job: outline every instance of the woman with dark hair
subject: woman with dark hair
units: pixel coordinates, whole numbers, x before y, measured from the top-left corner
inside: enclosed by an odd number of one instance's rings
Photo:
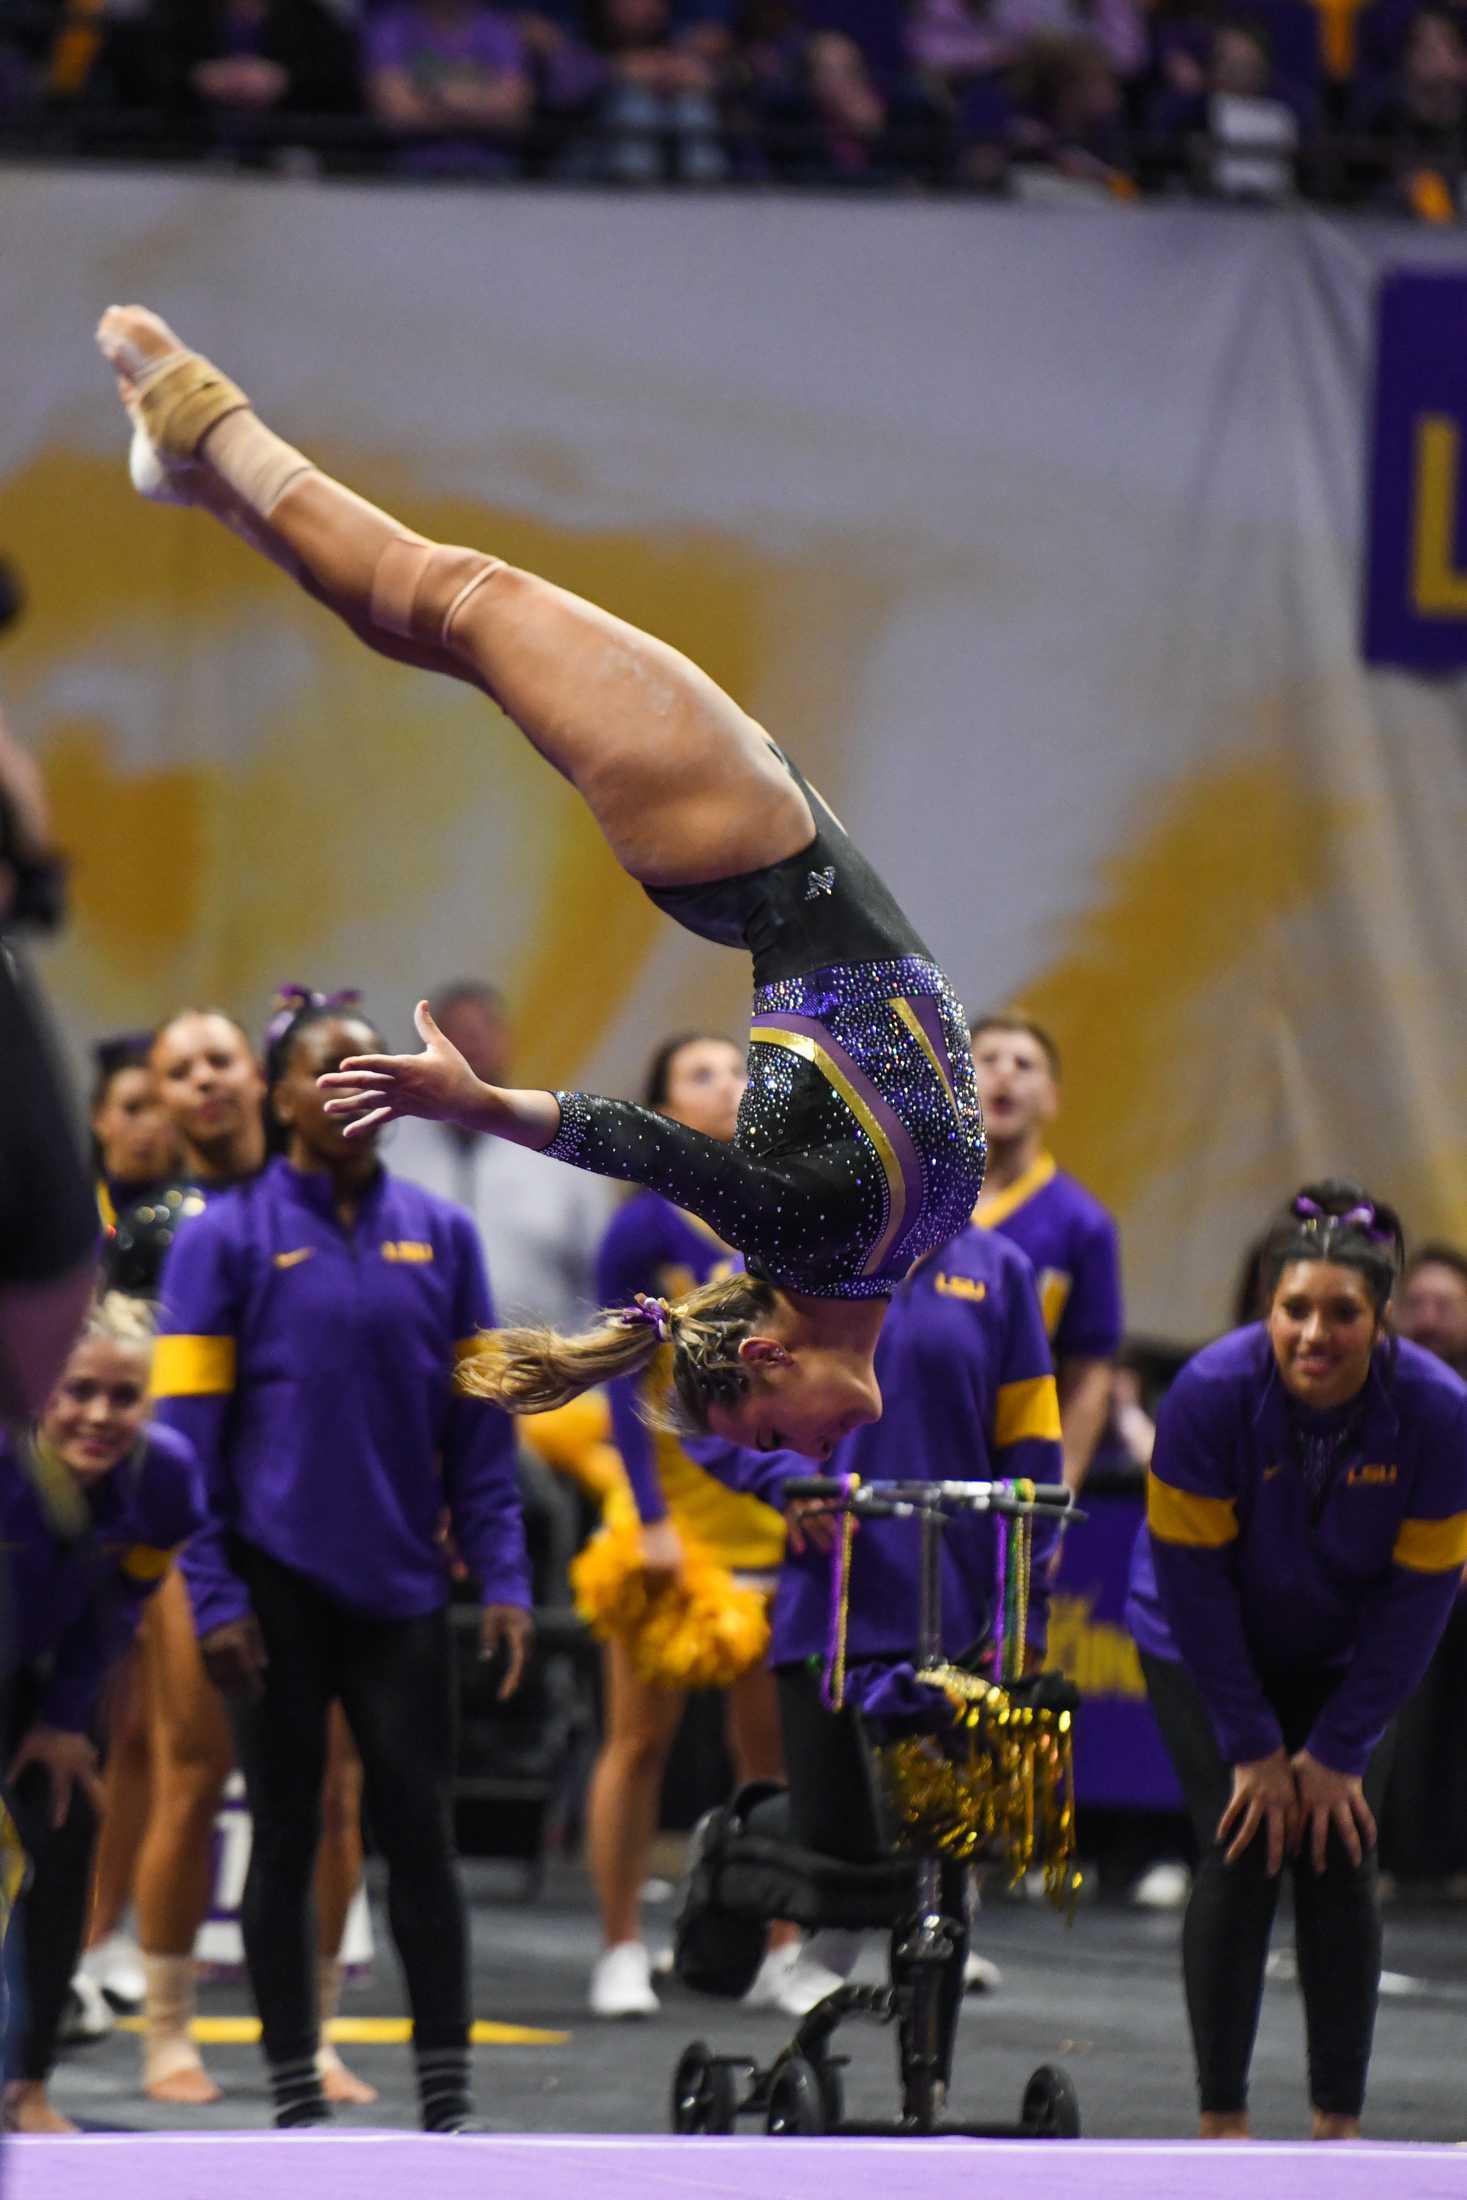
[[[350,1139],[327,1113],[316,1079],[348,1053],[382,1042],[358,1011],[308,1003],[272,1046],[271,1110],[287,1134],[285,1155],[210,1205],[180,1236],[169,1259],[157,1384],[160,1416],[194,1438],[205,1476],[208,1525],[189,1545],[182,1564],[205,1667],[229,1699],[254,1828],[241,1922],[280,2127],[308,2126],[328,2115],[317,2063],[319,2028],[310,1904],[330,1706],[339,1700],[363,1762],[368,1813],[388,1868],[389,1921],[407,1979],[424,2128],[460,2130],[469,2119],[467,1933],[451,1840],[448,1564],[439,1527],[446,1505],[456,1546],[480,1587],[482,1655],[505,1658],[501,1694],[516,1687],[528,1645],[528,1583],[510,1422],[484,1403],[456,1394],[455,1364],[492,1315],[477,1235],[463,1211],[386,1174],[370,1140]]]
[[[964,1225],[982,1182],[984,1141],[962,1009],[920,937],[832,813],[759,725],[680,654],[571,594],[476,550],[428,543],[326,477],[260,423],[239,391],[149,312],[128,306],[105,314],[98,337],[136,422],[134,478],[150,493],[203,504],[342,616],[358,637],[401,662],[450,673],[487,692],[582,795],[621,865],[687,930],[752,953],[755,994],[747,1092],[732,1143],[711,1139],[650,1110],[577,1092],[510,1091],[481,1082],[419,1004],[420,1055],[364,1055],[330,1076],[331,1108],[358,1135],[404,1114],[458,1122],[598,1172],[643,1184],[697,1215],[745,1257],[747,1274],[712,1282],[672,1304],[658,1326],[623,1310],[584,1339],[511,1331],[476,1355],[467,1376],[512,1412],[553,1408],[609,1377],[637,1372],[668,1338],[678,1402],[689,1425],[753,1447],[786,1446],[823,1460],[843,1436],[881,1412],[873,1358],[888,1295],[909,1267]]]
[[[587,1856],[597,1892],[605,1945],[591,1976],[590,2007],[600,2017],[634,2017],[656,2013],[649,1954],[639,1932],[638,1905],[656,1827],[662,1777],[690,1692],[671,1675],[649,1679],[624,1632],[611,1632],[604,1647],[606,1729],[589,1788]],[[745,1580],[771,1590],[783,1551],[783,1527],[777,1515],[757,1500],[731,1492],[697,1465],[670,1432],[650,1427],[667,1386],[665,1371],[655,1362],[641,1373],[619,1377],[610,1384],[612,1431],[626,1469],[638,1530],[638,1549],[650,1587],[668,1584],[681,1575],[688,1545]],[[673,1295],[735,1268],[736,1256],[705,1226],[654,1192],[642,1191],[625,1203],[608,1229],[598,1265],[598,1291],[607,1304],[635,1304],[636,1294]],[[684,1033],[660,1046],[650,1066],[645,1105],[712,1138],[731,1140],[744,1084],[744,1055],[731,1041],[713,1036]],[[729,1740],[741,1780],[782,1775],[774,1683],[756,1655],[726,1688]],[[775,1929],[779,1945],[797,1936]]]
[[[1467,1386],[1426,1352],[1390,1336],[1386,1313],[1404,1252],[1399,1218],[1356,1184],[1332,1180],[1304,1186],[1270,1231],[1261,1272],[1267,1317],[1208,1346],[1184,1368],[1159,1410],[1145,1528],[1137,1544],[1128,1609],[1151,1699],[1193,1819],[1200,1859],[1183,1931],[1184,1978],[1198,2073],[1203,2138],[1247,2137],[1247,2080],[1283,1863],[1291,1864],[1315,2138],[1354,2138],[1360,2127],[1381,1964],[1374,1815],[1385,1782],[1391,1721],[1422,1676],[1447,1619],[1467,1551]]]
[[[104,1226],[115,1227],[118,1214],[128,1204],[176,1173],[180,1157],[178,1136],[164,1106],[150,1059],[151,1033],[124,1034],[98,1042],[93,1050],[96,1067],[90,1100],[90,1119],[98,1170],[98,1204]]]
[[[130,1834],[138,1833],[134,1888],[145,1986],[142,2085],[149,2098],[178,2107],[205,2107],[220,2097],[192,2033],[196,2002],[195,1940],[208,1912],[213,1876],[213,1822],[234,1763],[233,1741],[220,1699],[202,1667],[182,1573],[171,1567],[139,1630],[139,1679],[147,1730],[147,1765],[134,1749],[114,1749],[98,1866],[92,1930],[102,1940],[119,1920],[135,1873]],[[267,1158],[262,1069],[251,1038],[231,1015],[216,1009],[183,1008],[166,1019],[153,1036],[147,1061],[182,1158],[178,1177],[122,1206],[104,1260],[112,1280],[149,1298],[167,1289],[169,1250],[214,1199],[258,1175]],[[333,2015],[340,1984],[339,1948],[350,1902],[361,1880],[360,1767],[336,1712],[321,1803],[325,1825],[316,1886],[322,2020]],[[375,2092],[346,2067],[324,2031],[319,2061],[328,2100],[369,2104]],[[104,1980],[112,1967],[101,1957],[97,1967]]]

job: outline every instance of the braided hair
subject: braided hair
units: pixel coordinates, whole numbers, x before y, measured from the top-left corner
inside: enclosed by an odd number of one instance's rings
[[[776,1313],[777,1299],[773,1285],[743,1272],[710,1280],[673,1302],[641,1296],[633,1307],[605,1310],[594,1328],[569,1338],[542,1326],[487,1331],[460,1369],[460,1386],[518,1415],[561,1407],[593,1385],[643,1370],[664,1347],[670,1348],[673,1400],[658,1422],[679,1434],[707,1434],[711,1409],[737,1406],[749,1392],[755,1376],[739,1353],[743,1342]]]
[[[1378,1317],[1386,1307],[1405,1259],[1404,1232],[1396,1209],[1372,1197],[1359,1183],[1342,1179],[1324,1179],[1302,1186],[1271,1226],[1262,1248],[1259,1277],[1264,1304],[1271,1302],[1284,1269],[1295,1261],[1325,1261],[1356,1270],[1365,1282]]]

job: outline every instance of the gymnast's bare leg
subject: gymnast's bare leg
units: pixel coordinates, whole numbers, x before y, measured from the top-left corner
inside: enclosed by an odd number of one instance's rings
[[[239,391],[145,308],[109,308],[97,333],[130,414],[140,425],[178,499],[208,508],[342,618],[363,641],[402,662],[463,677],[487,693],[586,800],[617,859],[638,882],[663,887],[705,883],[781,861],[807,846],[815,830],[809,805],[761,729],[707,675],[672,648],[555,585],[476,550],[430,543],[325,475],[264,427]]]

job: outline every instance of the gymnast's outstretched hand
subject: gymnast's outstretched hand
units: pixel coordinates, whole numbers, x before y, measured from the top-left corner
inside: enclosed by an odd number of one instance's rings
[[[328,1095],[324,1112],[343,1120],[344,1136],[356,1138],[397,1119],[409,1116],[454,1123],[539,1150],[550,1143],[559,1128],[560,1107],[551,1092],[511,1091],[486,1084],[475,1075],[464,1057],[438,1028],[425,1001],[418,1002],[414,1021],[425,1050],[411,1055],[365,1055],[346,1059],[337,1070],[323,1073],[316,1082]]]
[[[414,1022],[425,1051],[409,1055],[366,1055],[344,1059],[339,1069],[321,1074],[317,1084],[329,1095],[324,1112],[345,1119],[345,1136],[358,1136],[405,1115],[490,1129],[479,1120],[490,1091],[474,1074],[464,1057],[438,1028],[425,1001],[417,1003]]]

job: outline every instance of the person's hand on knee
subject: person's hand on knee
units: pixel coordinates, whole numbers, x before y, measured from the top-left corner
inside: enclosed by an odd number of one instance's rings
[[[1300,1804],[1294,1769],[1282,1746],[1267,1757],[1233,1766],[1233,1792],[1218,1824],[1216,1837],[1221,1843],[1236,1826],[1224,1858],[1229,1865],[1238,1862],[1261,1828],[1266,1838],[1268,1877],[1278,1876],[1285,1857],[1297,1849],[1301,1819]]]
[[[224,1695],[256,1700],[264,1693],[263,1674],[268,1661],[262,1632],[255,1614],[249,1613],[240,1619],[228,1622],[211,1630],[200,1639],[200,1652],[211,1683]]]
[[[1365,1850],[1375,1846],[1377,1835],[1376,1823],[1364,1793],[1361,1777],[1342,1774],[1319,1762],[1305,1748],[1294,1755],[1292,1765],[1300,1807],[1300,1839],[1308,1844],[1315,1873],[1325,1871],[1330,1826],[1335,1826],[1352,1866],[1360,1867]]]

